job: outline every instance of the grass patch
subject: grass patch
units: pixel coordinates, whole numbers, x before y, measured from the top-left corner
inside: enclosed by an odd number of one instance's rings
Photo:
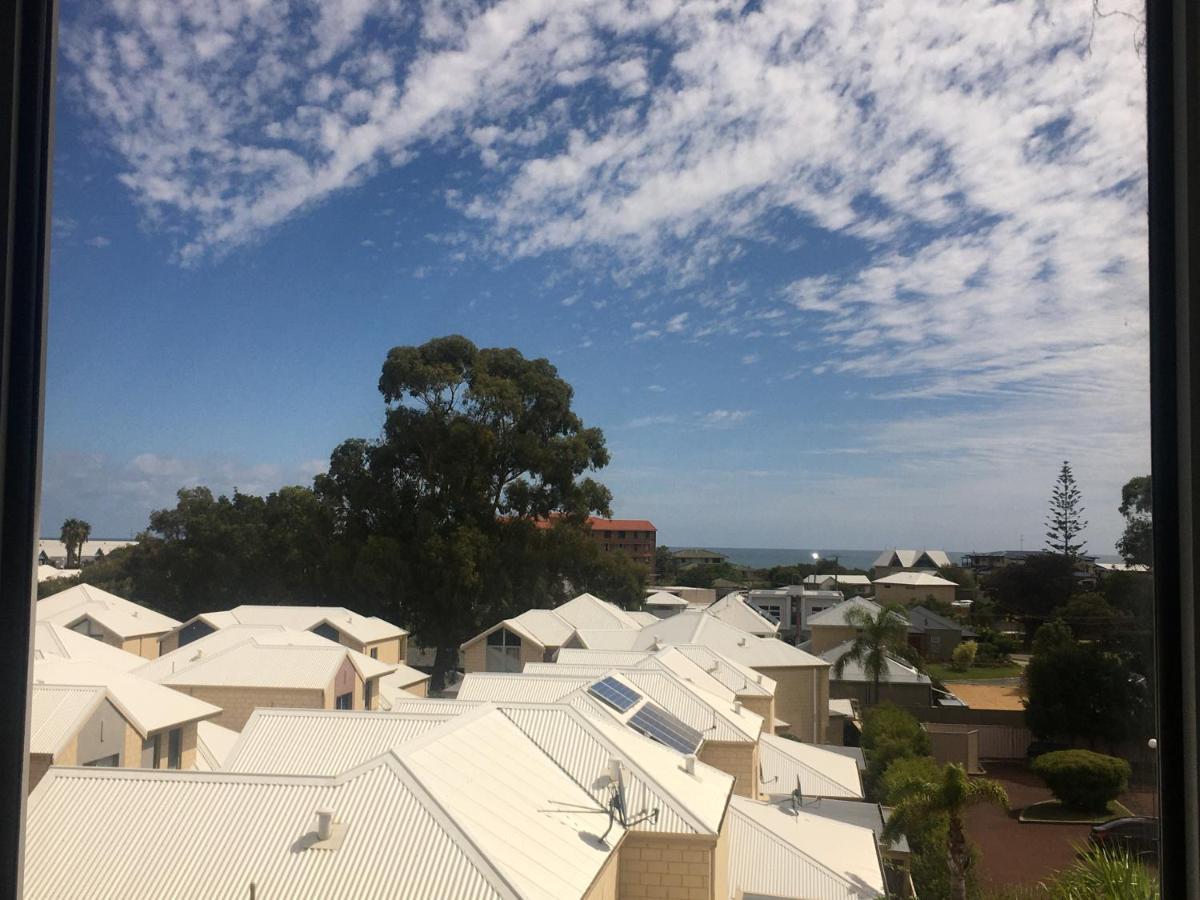
[[[1133,815],[1120,801],[1111,801],[1108,805],[1107,812],[1098,815],[1079,811],[1065,806],[1059,800],[1047,800],[1027,806],[1019,817],[1019,821],[1024,823],[1101,824],[1115,818]]]
[[[926,668],[930,677],[943,682],[948,681],[971,681],[1019,677],[1023,668],[1016,664],[989,666],[975,666],[964,672],[959,672],[944,664],[930,663]]]

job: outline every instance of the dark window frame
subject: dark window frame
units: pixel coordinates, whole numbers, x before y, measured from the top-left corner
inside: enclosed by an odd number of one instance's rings
[[[1200,11],[1184,0],[1147,0],[1146,28],[1148,106],[1151,384],[1156,619],[1155,624],[1162,896],[1200,896],[1200,798],[1197,745],[1198,646],[1200,633],[1195,612],[1200,550],[1200,470],[1200,415],[1200,327],[1200,228],[1188,224],[1200,221]],[[21,894],[34,610],[42,425],[57,3],[53,0],[15,0],[0,7],[0,120],[9,139],[4,143],[2,244],[3,306],[0,315],[0,605],[3,615],[0,679],[11,693],[0,709],[0,730],[16,738],[0,744],[0,809],[0,900]]]

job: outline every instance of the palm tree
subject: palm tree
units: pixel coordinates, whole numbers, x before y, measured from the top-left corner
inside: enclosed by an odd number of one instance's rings
[[[939,779],[932,781],[913,781],[905,784],[894,801],[893,812],[884,829],[884,837],[890,840],[907,832],[919,832],[932,820],[944,816],[948,822],[947,863],[950,882],[950,900],[967,900],[966,872],[970,857],[963,818],[964,812],[968,807],[982,803],[991,803],[1007,809],[1008,795],[999,783],[989,779],[970,779],[962,765],[950,763],[941,768]]]
[[[90,524],[85,521],[74,518],[69,518],[62,524],[60,538],[66,549],[66,568],[78,568],[83,544],[88,540],[91,530]]]
[[[908,622],[900,605],[890,603],[874,614],[864,607],[855,607],[847,610],[844,619],[847,625],[856,628],[857,633],[849,649],[836,660],[833,667],[834,678],[841,678],[845,668],[850,663],[859,663],[871,680],[871,694],[868,699],[870,706],[879,702],[879,682],[887,677],[888,656],[893,655],[906,656],[908,652],[907,636]]]

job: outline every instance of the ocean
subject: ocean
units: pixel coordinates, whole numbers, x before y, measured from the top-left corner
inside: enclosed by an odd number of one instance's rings
[[[732,563],[757,568],[801,564],[812,564],[812,553],[818,552],[822,561],[831,561],[836,556],[839,565],[848,569],[870,570],[882,550],[837,549],[745,548],[710,547],[715,551],[727,556]],[[954,564],[960,563],[966,551],[945,551]],[[1120,556],[1098,555],[1099,562],[1120,562]]]

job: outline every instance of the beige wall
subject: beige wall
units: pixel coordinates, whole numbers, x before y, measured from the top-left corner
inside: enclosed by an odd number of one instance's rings
[[[955,585],[932,586],[887,584],[875,583],[875,600],[882,605],[892,601],[908,605],[919,605],[929,597],[947,603],[952,603],[956,598],[956,589]]]
[[[325,692],[318,689],[217,687],[210,686],[182,686],[175,689],[221,708],[224,712],[210,721],[238,732],[242,729],[254,709],[275,707],[286,708],[325,708]]]
[[[129,638],[115,644],[125,651],[147,659],[154,659],[158,657],[160,649],[159,642],[160,634],[155,634]]]
[[[104,700],[79,730],[75,737],[76,758],[79,765],[116,754],[118,758],[118,764],[122,766],[137,765],[127,761],[125,753],[126,733],[133,730],[125,718],[109,701]]]
[[[633,831],[626,834],[620,853],[620,899],[627,900],[638,898],[652,898],[656,900],[728,900],[727,875],[721,876],[726,864],[717,862],[721,842],[708,837]]]
[[[829,668],[825,666],[805,667],[756,667],[756,669],[777,682],[775,697],[776,716],[789,723],[788,732],[805,742],[825,743],[828,726],[829,678]]]
[[[426,697],[429,681],[430,680],[426,679],[409,686],[404,689],[406,692],[418,697]]]
[[[705,740],[697,757],[703,762],[733,776],[735,780],[733,790],[735,794],[754,799],[758,798],[758,748],[757,743],[746,742],[742,743],[709,741]]]
[[[773,733],[773,724],[775,717],[775,702],[773,696],[751,695],[738,695],[737,699],[741,700],[746,709],[764,718],[763,731],[767,733]]]
[[[619,892],[619,876],[620,856],[624,846],[624,840],[610,856],[581,900],[617,900],[621,896]]]
[[[407,637],[405,636],[370,643],[354,648],[370,657],[372,648],[378,650],[377,659],[381,662],[389,664],[397,664],[405,660]]]
[[[815,655],[819,655],[848,641],[852,641],[857,635],[857,629],[851,626],[812,626],[811,631],[811,644],[809,652]]]
[[[464,673],[481,672],[486,672],[486,635],[481,635],[461,648],[460,655]],[[522,636],[520,659],[521,667],[530,662],[544,662],[546,648]]]
[[[178,649],[178,643],[179,637],[178,632],[172,632],[159,637],[158,655],[164,655]]]

